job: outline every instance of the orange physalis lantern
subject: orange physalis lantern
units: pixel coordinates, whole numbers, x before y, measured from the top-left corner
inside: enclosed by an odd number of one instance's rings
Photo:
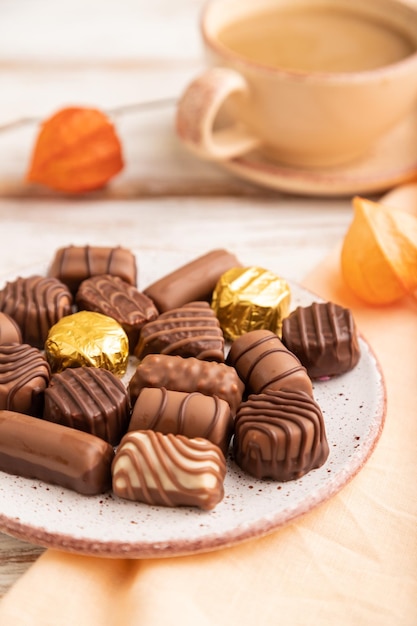
[[[95,109],[71,107],[61,110],[43,122],[35,145],[31,163],[27,176],[28,181],[42,184],[59,191],[77,193],[98,189],[102,187],[123,168],[123,161],[120,141],[112,124],[105,114]]]
[[[417,218],[409,213],[358,197],[353,199],[354,217],[344,239],[341,257],[342,274],[349,288],[360,298],[369,304],[378,305],[390,304],[417,290]]]

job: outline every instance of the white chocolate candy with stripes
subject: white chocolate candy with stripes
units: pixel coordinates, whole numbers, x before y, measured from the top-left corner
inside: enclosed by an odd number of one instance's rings
[[[120,497],[153,505],[174,506],[195,506],[207,510],[213,509],[224,497],[224,480],[226,472],[226,465],[224,455],[218,447],[204,438],[188,438],[182,435],[164,434],[148,430],[129,432],[122,440],[112,465],[113,492]]]

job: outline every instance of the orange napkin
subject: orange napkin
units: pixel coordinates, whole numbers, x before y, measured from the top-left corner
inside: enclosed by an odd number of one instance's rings
[[[0,606],[0,625],[5,626],[170,626],[247,626],[255,624],[277,626],[345,626],[415,626],[417,622],[417,305],[412,299],[388,308],[372,309],[361,304],[344,291],[338,268],[338,252],[312,272],[304,284],[322,296],[352,308],[359,327],[374,349],[385,373],[388,396],[388,412],[382,436],[371,458],[359,474],[337,495],[297,521],[267,536],[230,548],[206,554],[158,560],[110,560],[71,555],[49,549],[11,589]]]

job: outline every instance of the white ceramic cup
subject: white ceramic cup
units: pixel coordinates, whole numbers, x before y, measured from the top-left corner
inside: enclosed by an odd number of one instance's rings
[[[399,0],[211,0],[204,9],[201,22],[202,36],[212,67],[194,80],[186,89],[178,103],[176,125],[177,134],[184,144],[200,157],[213,160],[231,159],[258,148],[279,162],[300,167],[328,167],[351,161],[365,154],[377,140],[399,123],[417,106],[417,7]],[[262,12],[274,12],[275,18],[289,8],[300,11],[318,8],[322,11],[342,11],[356,19],[384,25],[388,32],[400,33],[411,47],[406,57],[372,69],[348,71],[290,69],[261,62],[229,48],[219,37],[222,30],[248,18],[252,20]],[[228,124],[219,124],[225,111]],[[366,41],[356,44],[363,47],[366,61]],[[331,33],[333,37],[337,52],[337,33]]]

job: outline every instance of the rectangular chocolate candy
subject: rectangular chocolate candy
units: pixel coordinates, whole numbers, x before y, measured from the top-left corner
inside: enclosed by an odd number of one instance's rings
[[[218,280],[222,274],[233,267],[238,267],[242,265],[234,255],[223,249],[216,249],[186,264],[147,287],[143,292],[154,302],[160,313],[174,309],[190,302],[201,300],[209,300]]]
[[[37,418],[6,410],[0,410],[0,470],[7,473],[40,480],[71,489],[86,496],[102,493],[111,487],[111,466],[114,456],[113,446],[93,435]]]

